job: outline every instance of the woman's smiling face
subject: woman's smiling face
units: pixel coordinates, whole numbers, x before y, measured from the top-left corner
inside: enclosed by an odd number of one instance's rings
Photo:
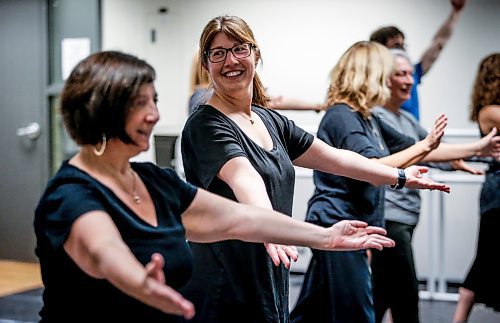
[[[225,60],[215,63],[208,60],[207,68],[213,82],[215,91],[234,97],[238,92],[248,93],[252,93],[253,78],[255,74],[256,61],[254,51],[250,48],[251,52],[249,56],[244,58],[236,58],[230,49],[227,53]],[[209,50],[220,48],[225,49],[229,49],[242,43],[232,38],[227,37],[223,32],[219,32],[214,37],[209,48]]]
[[[125,130],[135,146],[139,148],[140,151],[147,151],[149,148],[149,143],[151,134],[155,125],[159,119],[159,114],[156,103],[157,103],[157,94],[153,83],[152,83],[142,85],[136,98],[134,98],[126,119]]]

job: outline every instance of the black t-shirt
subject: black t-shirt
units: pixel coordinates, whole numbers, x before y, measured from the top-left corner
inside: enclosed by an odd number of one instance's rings
[[[292,161],[304,153],[312,144],[314,137],[301,129],[285,117],[274,111],[255,106],[251,109],[262,119],[273,141],[273,148],[269,151],[262,148],[245,135],[235,122],[211,106],[202,104],[189,118],[182,133],[182,153],[186,177],[189,182],[236,201],[234,194],[229,186],[216,176],[227,161],[238,156],[246,157],[261,176],[265,184],[273,209],[291,216],[295,177]],[[237,241],[227,241],[218,243],[202,244],[192,243],[194,258],[193,277],[183,291],[188,298],[194,302],[199,322],[288,322],[288,271],[282,266],[276,267],[269,258],[263,244]]]
[[[326,227],[345,219],[365,221],[371,225],[383,226],[383,205],[385,188],[381,186],[377,187],[366,182],[314,170],[313,175],[315,186],[315,191],[309,202],[306,221]],[[359,113],[354,111],[348,106],[344,104],[337,104],[327,110],[319,126],[317,137],[333,147],[350,150],[369,158],[380,158],[413,145],[415,141],[411,138],[403,135],[381,121],[373,115],[370,120],[366,119]]]
[[[156,252],[162,254],[165,259],[164,271],[167,284],[176,289],[184,285],[190,277],[192,269],[192,256],[181,220],[181,214],[190,205],[197,191],[195,187],[181,180],[173,170],[160,168],[150,163],[131,163],[132,167],[140,177],[148,190],[155,205],[158,221],[158,227],[152,226],[141,219],[108,188],[83,171],[65,162],[48,184],[36,210],[34,223],[37,240],[36,253],[40,260],[43,281],[45,286],[43,298],[44,306],[40,313],[43,322],[176,322],[181,321],[180,317],[165,314],[134,299],[120,291],[106,280],[92,278],[81,270],[72,260],[64,250],[63,245],[68,237],[73,223],[78,217],[90,211],[100,210],[108,213],[119,231],[124,241],[138,260],[144,265],[149,262],[152,254]]]

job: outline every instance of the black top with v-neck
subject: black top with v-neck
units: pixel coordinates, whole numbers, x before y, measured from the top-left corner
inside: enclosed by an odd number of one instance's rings
[[[223,165],[231,159],[239,156],[246,157],[263,179],[273,209],[291,216],[295,177],[292,161],[304,153],[312,144],[314,137],[277,112],[256,106],[252,106],[252,111],[260,117],[266,127],[273,142],[273,149],[267,150],[258,145],[243,132],[235,122],[210,105],[202,105],[189,117],[182,134],[182,154],[186,179],[193,184],[230,199],[237,200],[230,187],[216,176]],[[226,241],[207,244],[191,243],[193,249],[194,261],[193,277],[183,291],[188,298],[194,302],[197,312],[195,322],[288,322],[288,271],[282,266],[278,267],[274,266],[262,244],[237,241]]]
[[[164,271],[167,284],[176,289],[184,285],[190,277],[192,268],[192,256],[181,220],[181,214],[190,205],[197,191],[195,187],[181,180],[173,170],[160,168],[150,163],[131,163],[132,168],[140,176],[152,198],[156,210],[158,225],[153,226],[144,221],[136,214],[107,187],[82,170],[71,165],[66,160],[49,183],[36,209],[34,223],[37,240],[36,253],[40,260],[42,278],[45,286],[43,298],[44,306],[40,313],[43,322],[181,322],[182,318],[165,314],[140,302],[121,292],[106,280],[93,278],[82,271],[73,261],[65,251],[63,246],[68,237],[73,223],[82,215],[91,211],[104,211],[109,215],[119,231],[124,241],[138,260],[144,265],[148,263],[155,252],[162,254],[165,259]]]

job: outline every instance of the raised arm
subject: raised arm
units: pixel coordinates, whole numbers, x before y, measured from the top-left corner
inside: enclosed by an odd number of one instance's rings
[[[187,319],[194,317],[194,307],[192,303],[183,298],[181,294],[165,284],[165,278],[162,270],[164,263],[163,257],[158,254],[154,254],[150,263],[144,266],[136,259],[128,247],[123,241],[118,230],[107,213],[100,211],[93,211],[79,217],[73,225],[69,236],[64,245],[64,249],[73,260],[84,272],[93,277],[105,279],[128,295],[148,305],[170,314],[182,315]]]
[[[183,214],[182,219],[189,240],[199,242],[211,242],[229,239],[237,239],[249,242],[272,242],[280,244],[289,244],[305,246],[321,250],[353,250],[371,248],[381,249],[394,246],[394,242],[385,236],[385,230],[378,227],[371,227],[360,221],[341,221],[329,228],[325,228],[301,221],[296,220],[278,212],[253,206],[237,203],[199,188],[195,198],[187,210]]]
[[[465,6],[466,0],[449,0],[452,6],[452,10],[450,14],[445,21],[440,27],[437,32],[434,36],[431,45],[425,51],[422,56],[421,61],[423,71],[423,75],[427,73],[437,59],[442,50],[450,38],[454,30],[459,18],[461,12]]]

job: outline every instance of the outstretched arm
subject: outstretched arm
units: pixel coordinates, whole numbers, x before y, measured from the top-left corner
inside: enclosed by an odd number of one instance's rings
[[[313,143],[309,149],[303,154],[293,161],[294,165],[317,170],[329,173],[348,177],[359,180],[368,182],[374,185],[391,185],[397,183],[398,173],[397,169],[367,158],[348,150],[338,149],[330,146],[319,139],[315,138]],[[450,190],[449,186],[426,179],[421,175],[428,170],[424,167],[412,166],[405,170],[407,180],[406,185],[407,187],[423,189],[435,189],[447,192]]]
[[[427,162],[434,162],[447,161],[466,158],[474,156],[485,157],[493,157],[499,160],[500,156],[500,137],[496,136],[497,132],[496,128],[493,128],[488,135],[474,142],[458,144],[452,144],[442,143],[439,147],[428,154],[423,160]]]
[[[188,319],[194,317],[194,306],[179,293],[165,284],[165,278],[162,270],[164,263],[163,257],[154,253],[150,263],[144,266],[136,259],[128,247],[123,241],[118,230],[107,213],[100,211],[93,211],[80,216],[73,225],[69,236],[64,245],[64,249],[73,260],[84,272],[93,277],[106,279],[124,293],[148,305],[170,314],[181,315]]]
[[[431,44],[423,54],[421,60],[423,74],[427,73],[437,59],[442,50],[450,38],[454,30],[459,18],[461,12],[465,6],[466,0],[451,0],[452,11],[443,24],[438,30],[433,39]]]
[[[322,111],[323,104],[317,103],[313,103],[295,98],[292,98],[280,96],[276,96],[274,97],[270,97],[268,103],[268,108],[276,110],[310,110],[318,112]]]
[[[386,232],[383,228],[367,226],[366,222],[356,221],[341,221],[329,228],[325,228],[301,221],[296,220],[278,212],[249,205],[239,204],[199,188],[195,198],[187,210],[183,214],[182,219],[189,240],[200,242],[210,242],[229,239],[237,239],[250,242],[268,242],[306,246],[316,249],[325,250],[353,250],[371,248],[381,249],[394,246],[394,241],[384,236]]]

